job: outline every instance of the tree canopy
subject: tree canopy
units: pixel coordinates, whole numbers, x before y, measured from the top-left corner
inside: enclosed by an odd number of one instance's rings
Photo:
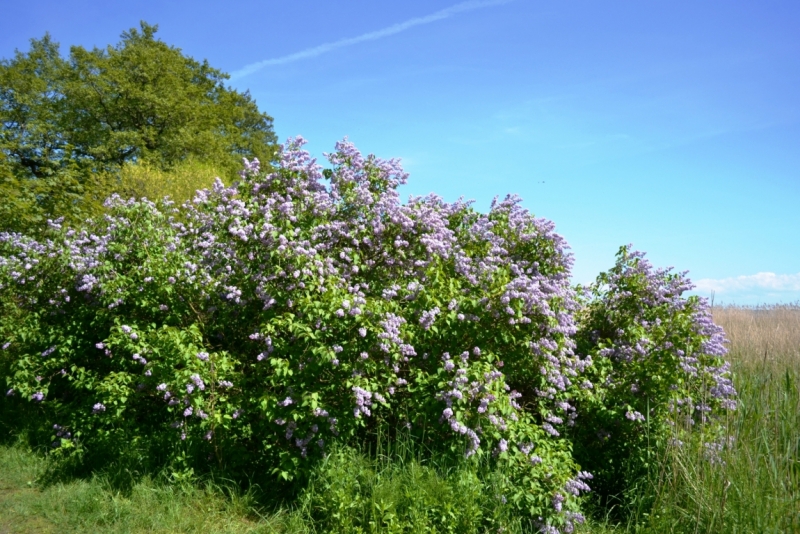
[[[59,46],[47,33],[42,39],[32,39],[28,53],[17,51],[12,59],[0,59],[0,191],[5,199],[0,210],[0,229],[25,230],[51,216],[79,219],[99,209],[102,198],[119,186],[120,170],[127,164],[145,164],[165,172],[189,160],[212,164],[224,176],[231,176],[241,167],[241,157],[256,158],[268,165],[278,150],[270,116],[260,111],[248,92],[241,93],[223,84],[230,76],[210,66],[206,60],[201,63],[155,37],[157,26],[141,22],[140,28],[125,31],[116,45],[90,50],[73,45],[67,58],[60,56]]]

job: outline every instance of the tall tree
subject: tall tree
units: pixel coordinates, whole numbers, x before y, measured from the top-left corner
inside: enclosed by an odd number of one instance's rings
[[[267,165],[278,150],[270,116],[261,112],[248,92],[240,93],[224,85],[229,75],[184,55],[181,50],[156,38],[157,26],[142,22],[139,28],[124,32],[118,45],[90,50],[74,45],[66,59],[59,55],[59,46],[47,34],[40,40],[33,39],[28,54],[17,51],[13,59],[0,61],[0,194],[14,194],[15,204],[7,203],[0,211],[0,229],[20,229],[46,217],[80,218],[97,210],[101,198],[113,185],[113,178],[126,163],[136,162],[167,171],[188,159],[213,164],[221,173],[233,176],[243,157],[257,157]]]

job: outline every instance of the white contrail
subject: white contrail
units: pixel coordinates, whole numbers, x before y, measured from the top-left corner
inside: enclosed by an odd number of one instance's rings
[[[441,10],[429,15],[412,19],[378,30],[366,33],[359,36],[324,44],[281,57],[261,61],[247,65],[231,74],[232,79],[241,78],[269,66],[285,64],[304,59],[315,57],[333,50],[367,41],[375,40],[402,32],[413,27],[430,23],[447,18],[462,12],[508,3],[515,0],[470,0]]]

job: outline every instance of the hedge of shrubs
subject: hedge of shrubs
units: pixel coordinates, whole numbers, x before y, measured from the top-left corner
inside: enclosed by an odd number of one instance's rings
[[[724,358],[724,333],[712,323],[705,300],[681,295],[691,286],[685,274],[654,269],[639,252],[623,246],[614,267],[589,288],[570,284],[571,254],[551,222],[532,216],[514,195],[493,203],[488,213],[479,213],[467,202],[448,203],[434,195],[401,201],[396,188],[407,179],[398,161],[364,156],[348,141],[338,142],[325,170],[311,158],[299,137],[284,145],[276,172],[261,173],[258,161],[246,162],[239,182],[228,188],[219,181],[182,206],[163,200],[108,198],[106,216],[75,230],[52,220],[47,235],[38,241],[20,234],[0,234],[0,371],[6,380],[5,413],[14,413],[33,436],[47,436],[53,454],[95,463],[135,452],[176,475],[215,469],[231,473],[259,472],[278,480],[300,481],[333,444],[359,444],[376,428],[407,429],[436,454],[490,462],[507,480],[498,501],[529,516],[542,532],[569,532],[582,520],[582,497],[595,484],[610,496],[627,473],[645,468],[654,447],[701,439],[712,453],[722,446],[724,411],[735,407],[736,396]]]

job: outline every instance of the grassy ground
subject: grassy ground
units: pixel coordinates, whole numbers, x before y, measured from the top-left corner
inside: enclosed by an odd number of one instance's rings
[[[210,486],[202,488],[178,488],[142,480],[125,494],[115,491],[101,478],[85,481],[78,480],[47,485],[37,483],[47,466],[42,458],[16,447],[7,447],[0,450],[0,533],[38,533],[105,532],[109,533],[150,532],[201,532],[230,533],[291,532],[285,529],[290,524],[280,513],[264,521],[255,514],[253,503],[245,497],[227,498],[222,488]]]
[[[481,474],[465,468],[424,465],[403,453],[371,459],[350,450],[331,455],[292,510],[268,508],[252,494],[228,491],[224,485],[178,487],[144,480],[122,493],[100,478],[44,484],[45,460],[18,447],[0,448],[0,533],[132,532],[277,533],[288,532],[481,532],[470,527],[481,521],[506,525],[506,532],[520,531],[522,527],[492,509],[492,473]],[[729,421],[730,446],[719,454],[720,461],[709,461],[708,450],[686,447],[668,452],[654,475],[637,489],[642,504],[626,525],[609,525],[596,517],[584,531],[608,534],[649,533],[800,533],[800,307],[785,306],[754,309],[715,308],[714,321],[724,326],[732,342],[730,354],[741,404]]]

